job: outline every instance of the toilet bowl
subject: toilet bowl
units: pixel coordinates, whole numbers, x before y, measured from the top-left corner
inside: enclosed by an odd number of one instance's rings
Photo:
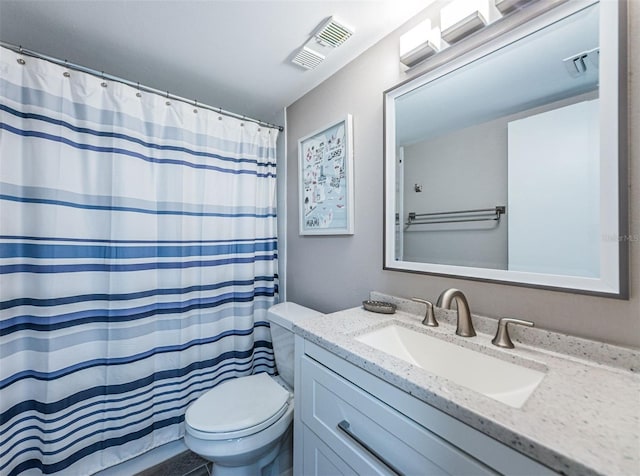
[[[260,469],[270,463],[278,453],[283,439],[293,420],[293,395],[265,373],[250,376],[229,380],[205,393],[188,408],[185,417],[185,443],[192,451],[216,465],[216,475],[254,475],[260,473]]]
[[[269,309],[268,316],[270,321],[274,353],[279,376],[273,377],[263,373],[227,380],[203,394],[188,407],[185,416],[185,444],[191,451],[212,462],[215,476],[242,476],[257,475],[278,456],[284,441],[291,430],[293,418],[293,322],[320,315],[320,313],[293,303],[280,303]]]

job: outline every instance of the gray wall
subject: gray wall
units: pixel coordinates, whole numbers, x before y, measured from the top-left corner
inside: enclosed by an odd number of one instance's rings
[[[399,70],[398,55],[399,33],[403,28],[387,37],[312,91],[287,108],[288,215],[287,286],[288,300],[326,312],[357,306],[373,289],[401,296],[417,296],[434,300],[444,288],[458,287],[467,293],[472,310],[476,313],[495,317],[508,316],[534,320],[538,326],[570,334],[640,348],[640,262],[638,248],[640,241],[640,69],[640,2],[630,1],[629,6],[629,87],[630,181],[636,188],[630,188],[630,297],[628,301],[513,286],[382,270],[383,204],[383,121],[382,92],[408,77]],[[346,112],[353,114],[354,137],[355,201],[355,235],[343,237],[302,237],[298,235],[297,218],[297,139],[343,116]],[[424,17],[418,15],[406,27],[416,24]]]
[[[460,210],[492,208],[498,205],[507,205],[507,119],[503,118],[470,127],[404,147],[404,216],[410,212],[423,213]],[[404,230],[404,260],[408,261],[499,269],[508,269],[508,248],[507,243],[508,213],[499,221],[470,222],[459,224],[440,224],[412,225]],[[422,192],[414,192],[415,182],[423,186]]]
[[[280,176],[283,178],[287,176],[287,164],[285,160],[278,160],[276,172],[278,178],[277,185],[277,208],[278,258],[279,292],[279,300],[284,302],[287,298],[286,291],[286,286],[282,286],[286,281],[286,257],[287,237],[286,233],[287,227],[287,193],[286,180],[280,180]],[[286,130],[279,133],[276,146],[276,152],[278,158],[286,157]],[[279,115],[275,117],[274,124],[286,124],[286,109],[283,108]]]

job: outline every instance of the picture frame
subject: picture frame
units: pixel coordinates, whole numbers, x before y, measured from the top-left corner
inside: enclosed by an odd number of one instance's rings
[[[346,116],[298,140],[299,235],[354,235],[353,128],[351,114]]]

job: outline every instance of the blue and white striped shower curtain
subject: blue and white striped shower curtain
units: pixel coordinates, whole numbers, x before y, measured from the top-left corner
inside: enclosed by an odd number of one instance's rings
[[[277,131],[184,104],[29,57],[22,57],[4,48],[0,58],[0,474],[89,474],[181,437],[185,407],[207,389],[228,378],[264,371],[273,373],[274,365],[266,312],[277,296],[277,273],[275,147]]]

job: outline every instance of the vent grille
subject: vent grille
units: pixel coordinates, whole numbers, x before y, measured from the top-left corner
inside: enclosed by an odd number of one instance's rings
[[[313,35],[306,41],[302,47],[294,51],[290,57],[292,63],[307,70],[313,69],[326,59],[327,55],[336,47],[341,45],[353,34],[353,30],[341,23],[336,21],[333,16],[322,22]]]
[[[305,46],[299,50],[295,56],[292,60],[293,63],[298,65],[306,69],[312,69],[319,65],[325,58],[324,56]]]
[[[313,36],[324,46],[337,47],[344,43],[353,34],[353,30],[338,22],[332,17],[320,28],[320,30]]]
[[[599,47],[591,50],[585,51],[571,57],[563,59],[563,62],[570,76],[574,77],[579,77],[591,73],[597,74],[597,70],[599,67]]]

